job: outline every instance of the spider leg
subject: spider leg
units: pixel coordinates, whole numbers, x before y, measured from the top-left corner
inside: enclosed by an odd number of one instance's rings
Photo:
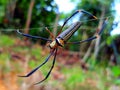
[[[97,38],[101,35],[104,30],[108,20],[108,18],[106,18],[103,22],[102,27],[96,35],[85,40],[73,42],[68,42],[65,44],[80,44],[81,43],[90,41]]]
[[[61,28],[59,34],[58,32],[58,36],[61,32],[66,23],[74,16],[78,13],[80,13],[81,12],[86,14],[94,18],[95,19],[97,19],[97,17],[90,13],[84,10],[77,10],[77,11],[73,13],[70,17],[66,19]]]
[[[80,44],[81,43],[90,41],[97,38],[97,36],[94,36],[85,40],[73,42],[68,42],[65,44]]]
[[[98,35],[102,35],[100,34],[104,31],[104,27],[105,28],[108,21],[108,18],[104,18],[106,19],[103,21],[103,24],[101,30],[99,30]]]
[[[53,40],[55,38],[52,32],[46,27],[45,29],[47,30],[52,38]]]
[[[17,33],[19,33],[19,34],[27,37],[32,38],[40,39],[48,41],[52,41],[52,40],[38,36],[35,36],[23,33],[18,30],[17,29]]]
[[[94,17],[92,18],[97,19],[97,17],[90,13],[84,10],[79,10],[77,11],[82,12],[88,15]]]
[[[54,67],[55,61],[56,61],[57,49],[55,50],[55,54],[52,65],[48,73],[44,79],[39,82],[38,82],[33,85],[36,85],[43,82],[44,81],[48,78],[51,72]]]
[[[47,62],[48,62],[48,61],[53,54],[55,50],[55,48],[49,55],[44,62],[34,69],[26,75],[24,76],[20,76],[20,75],[17,77],[29,77],[30,76],[42,66]]]

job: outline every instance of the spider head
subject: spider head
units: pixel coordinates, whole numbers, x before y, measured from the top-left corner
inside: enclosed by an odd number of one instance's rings
[[[54,41],[52,41],[49,45],[50,48],[53,49],[57,47],[57,44],[55,39]]]
[[[52,49],[57,48],[57,46],[63,47],[64,45],[64,40],[63,40],[60,38],[56,38],[56,40],[52,41],[49,45],[50,48]]]

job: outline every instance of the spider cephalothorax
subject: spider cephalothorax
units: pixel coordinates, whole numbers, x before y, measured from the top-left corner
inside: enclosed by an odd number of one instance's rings
[[[52,49],[59,47],[57,46],[63,47],[64,45],[64,40],[60,39],[61,38],[57,38],[49,44],[49,47]]]

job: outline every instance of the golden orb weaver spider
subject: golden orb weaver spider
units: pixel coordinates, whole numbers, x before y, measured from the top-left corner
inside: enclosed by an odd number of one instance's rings
[[[66,19],[61,28],[59,33],[58,33],[57,37],[54,37],[51,32],[46,28],[46,29],[50,34],[51,35],[52,35],[53,39],[51,39],[53,40],[42,37],[38,36],[34,36],[27,34],[23,33],[18,30],[16,31],[21,35],[22,35],[26,37],[40,39],[45,40],[50,42],[49,46],[52,51],[51,52],[48,57],[47,57],[43,63],[38,66],[26,75],[24,76],[18,76],[21,77],[28,77],[30,76],[42,66],[46,63],[47,63],[50,58],[53,54],[54,58],[53,59],[52,65],[48,73],[44,79],[37,83],[35,83],[35,85],[40,83],[46,80],[49,76],[54,66],[56,58],[58,47],[62,47],[66,44],[70,44],[68,43],[75,44],[79,44],[81,43],[90,41],[97,38],[104,30],[105,27],[107,23],[107,19],[104,19],[103,22],[102,27],[97,34],[85,40],[74,42],[67,42],[76,31],[81,27],[82,23],[83,22],[79,22],[79,21],[72,24],[69,28],[62,32],[63,27],[64,27],[69,20],[77,14],[81,12],[91,17],[92,17],[92,18],[97,20],[97,17],[88,12],[84,10],[77,10],[77,11],[73,13],[70,17]]]

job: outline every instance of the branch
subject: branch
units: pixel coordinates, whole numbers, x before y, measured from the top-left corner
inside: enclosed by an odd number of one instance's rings
[[[29,33],[29,28],[31,21],[32,11],[35,1],[36,0],[31,0],[29,7],[27,18],[26,25],[25,24],[25,29],[24,33],[27,34]],[[26,41],[26,38],[25,39]]]

